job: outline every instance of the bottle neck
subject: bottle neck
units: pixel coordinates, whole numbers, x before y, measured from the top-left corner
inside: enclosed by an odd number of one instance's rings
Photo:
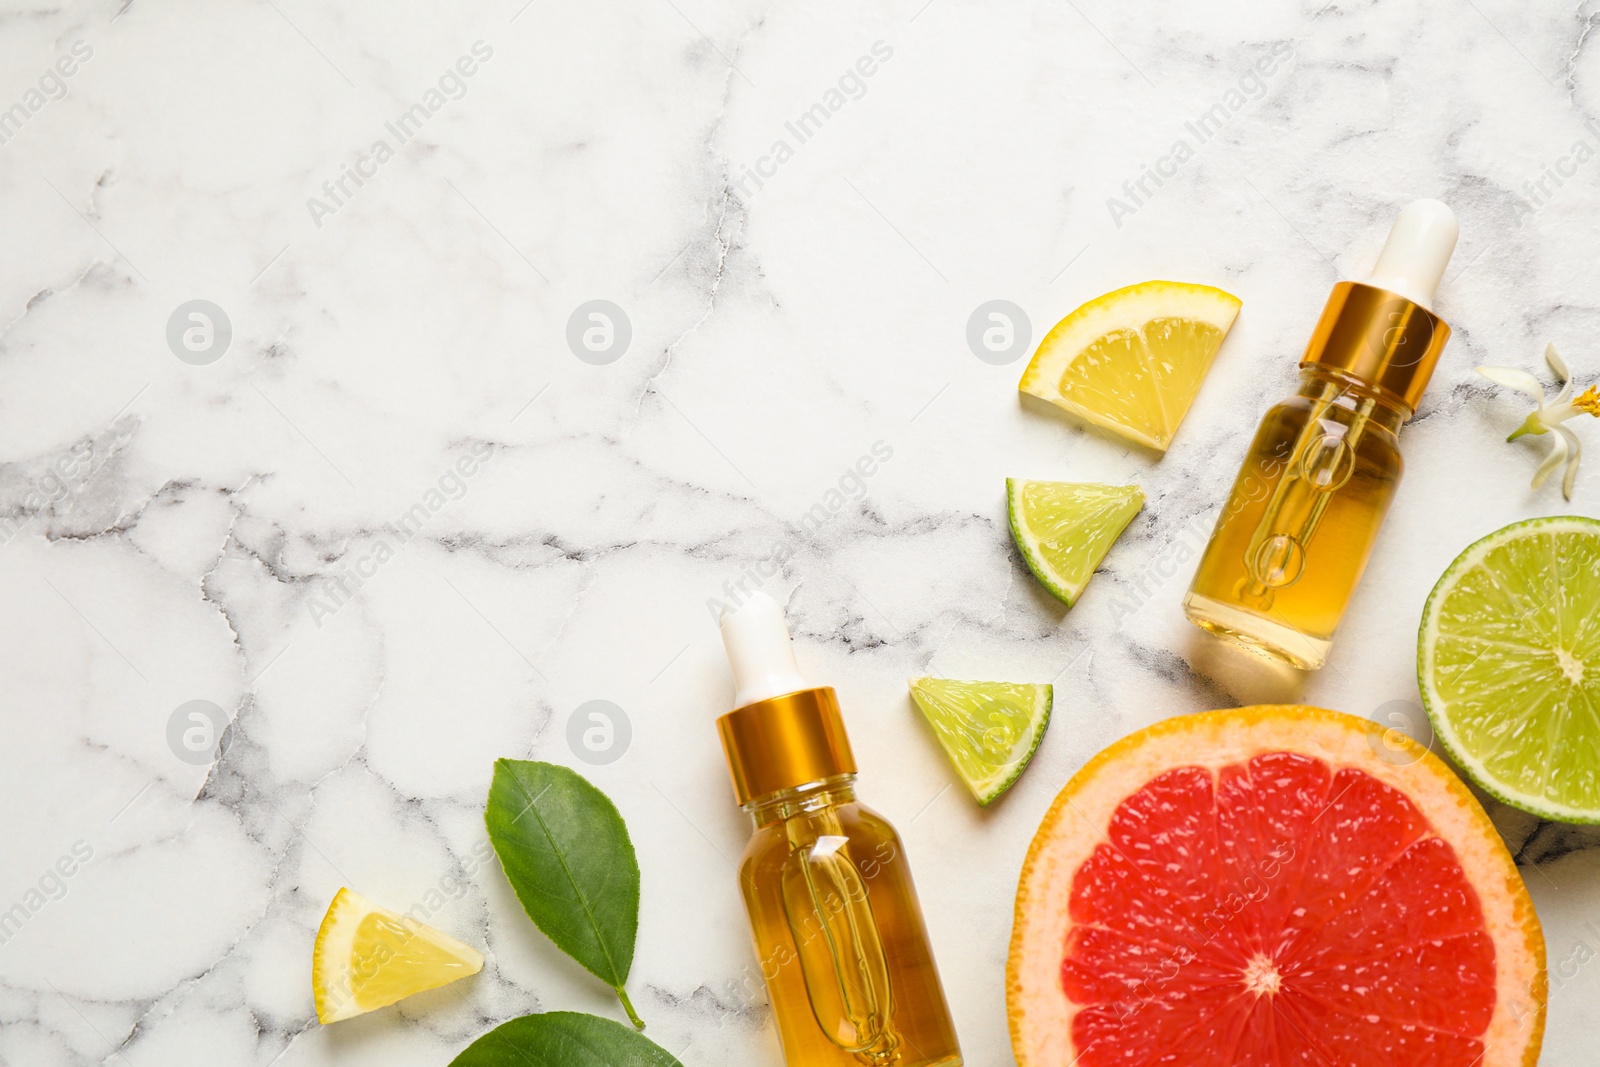
[[[827,779],[857,771],[834,690],[828,686],[804,689],[747,704],[716,720],[737,801],[742,806],[783,791],[797,789]]]
[[[1322,402],[1329,406],[1365,416],[1370,422],[1396,435],[1412,413],[1411,409],[1388,391],[1341,370],[1318,364],[1302,364],[1298,395]]]
[[[1414,411],[1449,338],[1450,327],[1427,309],[1401,295],[1369,284],[1345,281],[1335,284],[1302,358],[1301,367],[1316,366],[1345,375],[1365,388],[1381,391],[1384,398],[1403,407],[1408,415]]]
[[[785,789],[754,798],[742,808],[752,816],[757,829],[794,817],[799,814],[853,802],[855,798],[854,783],[856,774],[846,773],[803,784],[797,787]]]

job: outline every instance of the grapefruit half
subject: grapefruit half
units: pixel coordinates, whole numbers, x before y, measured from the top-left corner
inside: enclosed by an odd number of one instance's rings
[[[1123,739],[1097,755],[1061,790],[1031,846],[1021,875],[1008,968],[1008,1012],[1018,1067],[1234,1067],[1300,1064],[1345,1067],[1531,1067],[1539,1056],[1547,997],[1543,938],[1531,901],[1501,838],[1471,794],[1441,761],[1402,735],[1350,715],[1304,706],[1258,706],[1172,718]]]

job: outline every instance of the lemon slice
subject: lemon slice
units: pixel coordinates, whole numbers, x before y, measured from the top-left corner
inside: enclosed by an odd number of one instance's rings
[[[985,807],[1011,787],[1029,763],[1049,723],[1053,699],[1052,685],[975,681],[959,681],[927,677],[910,680],[911,694],[960,776],[980,805]]]
[[[1007,479],[1008,518],[1013,536],[1026,564],[1047,590],[1069,607],[1075,603],[1116,539],[1142,508],[1146,497],[1138,486],[1113,486],[1095,483],[1072,483]]]
[[[1496,798],[1546,819],[1582,823],[1600,823],[1600,520],[1566,515],[1529,520],[1508,526],[1472,544],[1446,569],[1426,603],[1419,638],[1419,684],[1437,737],[1466,773]]]
[[[424,924],[379,907],[353,891],[341,887],[328,908],[315,941],[313,964],[313,991],[319,1021],[324,1024],[347,1019],[393,1003],[408,996],[458,980],[482,970],[483,956],[477,951]]]
[[[1023,375],[1019,388],[1137,443],[1162,451],[1169,447],[1242,303],[1237,297],[1212,286],[1166,281],[1150,281],[1113,291],[1088,302],[1060,321],[1042,341]]]

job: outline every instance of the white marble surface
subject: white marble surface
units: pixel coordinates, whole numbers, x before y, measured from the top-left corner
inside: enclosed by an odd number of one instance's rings
[[[496,1022],[533,1009],[616,1010],[607,993],[532,930],[494,864],[476,861],[492,759],[510,754],[572,763],[617,798],[638,842],[646,885],[633,995],[655,1038],[693,1066],[779,1064],[764,1008],[733,988],[752,961],[729,863],[744,841],[710,724],[731,690],[706,603],[782,547],[786,565],[764,585],[788,600],[807,669],[840,688],[864,770],[861,793],[906,833],[969,1064],[1009,1065],[1001,979],[1017,868],[1038,818],[1065,778],[1108,741],[1172,713],[1291,697],[1372,716],[1414,710],[1413,633],[1429,585],[1468,540],[1522,516],[1600,510],[1600,459],[1582,474],[1573,504],[1526,487],[1537,451],[1501,443],[1523,408],[1470,375],[1477,362],[1528,366],[1553,338],[1587,381],[1600,369],[1595,161],[1531,199],[1544,167],[1600,146],[1600,7],[1484,0],[1443,3],[931,3],[413,2],[14,0],[0,16],[0,105],[24,104],[0,150],[0,434],[1,592],[0,907],[39,902],[0,950],[0,1061],[6,1064],[439,1065]],[[1457,331],[1406,446],[1408,481],[1327,669],[1296,686],[1243,667],[1182,621],[1177,604],[1256,417],[1294,382],[1293,364],[1332,281],[1367,269],[1399,204],[1426,194],[1457,206],[1464,238],[1438,307]],[[1126,452],[1017,395],[1020,366],[981,363],[965,344],[966,318],[983,300],[1013,300],[1041,332],[1086,297],[1151,276],[1219,283],[1244,298],[1244,312],[1168,457]],[[480,977],[329,1030],[315,1026],[308,983],[310,938],[340,884],[401,909],[426,901],[438,926],[488,951]],[[904,678],[920,672],[1058,681],[1057,718],[1032,768],[1005,802],[982,814],[959,791],[905,696]],[[1593,837],[1500,812],[1566,975],[1552,993],[1546,1064],[1589,1063],[1600,1014],[1600,948],[1600,854]],[[1151,501],[1070,615],[1041,593],[1013,555],[1002,509],[1005,475],[1140,481]],[[1132,213],[1114,220],[1106,202],[1188,136],[1185,124],[1242,88],[1237,111]],[[634,741],[620,761],[591,769],[568,748],[567,719],[593,698],[625,709]],[[578,360],[564,338],[574,308],[600,298],[626,309],[632,344],[608,366]],[[222,358],[192,366],[168,349],[167,319],[192,298],[223,307],[233,332]],[[167,743],[176,708],[198,699],[232,720],[220,761],[185,763]],[[877,441],[893,452],[809,538],[788,531]],[[385,537],[398,549],[334,612],[326,584],[370,560]],[[817,103],[839,105],[803,144],[785,126]],[[420,101],[430,113],[403,145],[385,126]],[[428,516],[409,544],[384,529],[419,502]],[[321,188],[358,164],[371,177],[334,201]],[[58,83],[46,75],[79,41],[93,54]],[[480,41],[473,74],[428,95]],[[871,78],[839,80],[882,41]],[[458,456],[491,457],[453,481]]]

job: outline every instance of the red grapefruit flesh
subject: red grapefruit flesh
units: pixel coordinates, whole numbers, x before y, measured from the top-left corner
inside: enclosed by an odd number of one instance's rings
[[[1363,719],[1305,706],[1264,706],[1178,717],[1131,735],[1096,756],[1061,792],[1031,846],[1019,889],[1008,975],[1008,1004],[1014,1050],[1020,1067],[1274,1067],[1291,1064],[1370,1067],[1532,1067],[1542,1040],[1546,994],[1543,938],[1527,892],[1497,832],[1462,783],[1431,753]]]

